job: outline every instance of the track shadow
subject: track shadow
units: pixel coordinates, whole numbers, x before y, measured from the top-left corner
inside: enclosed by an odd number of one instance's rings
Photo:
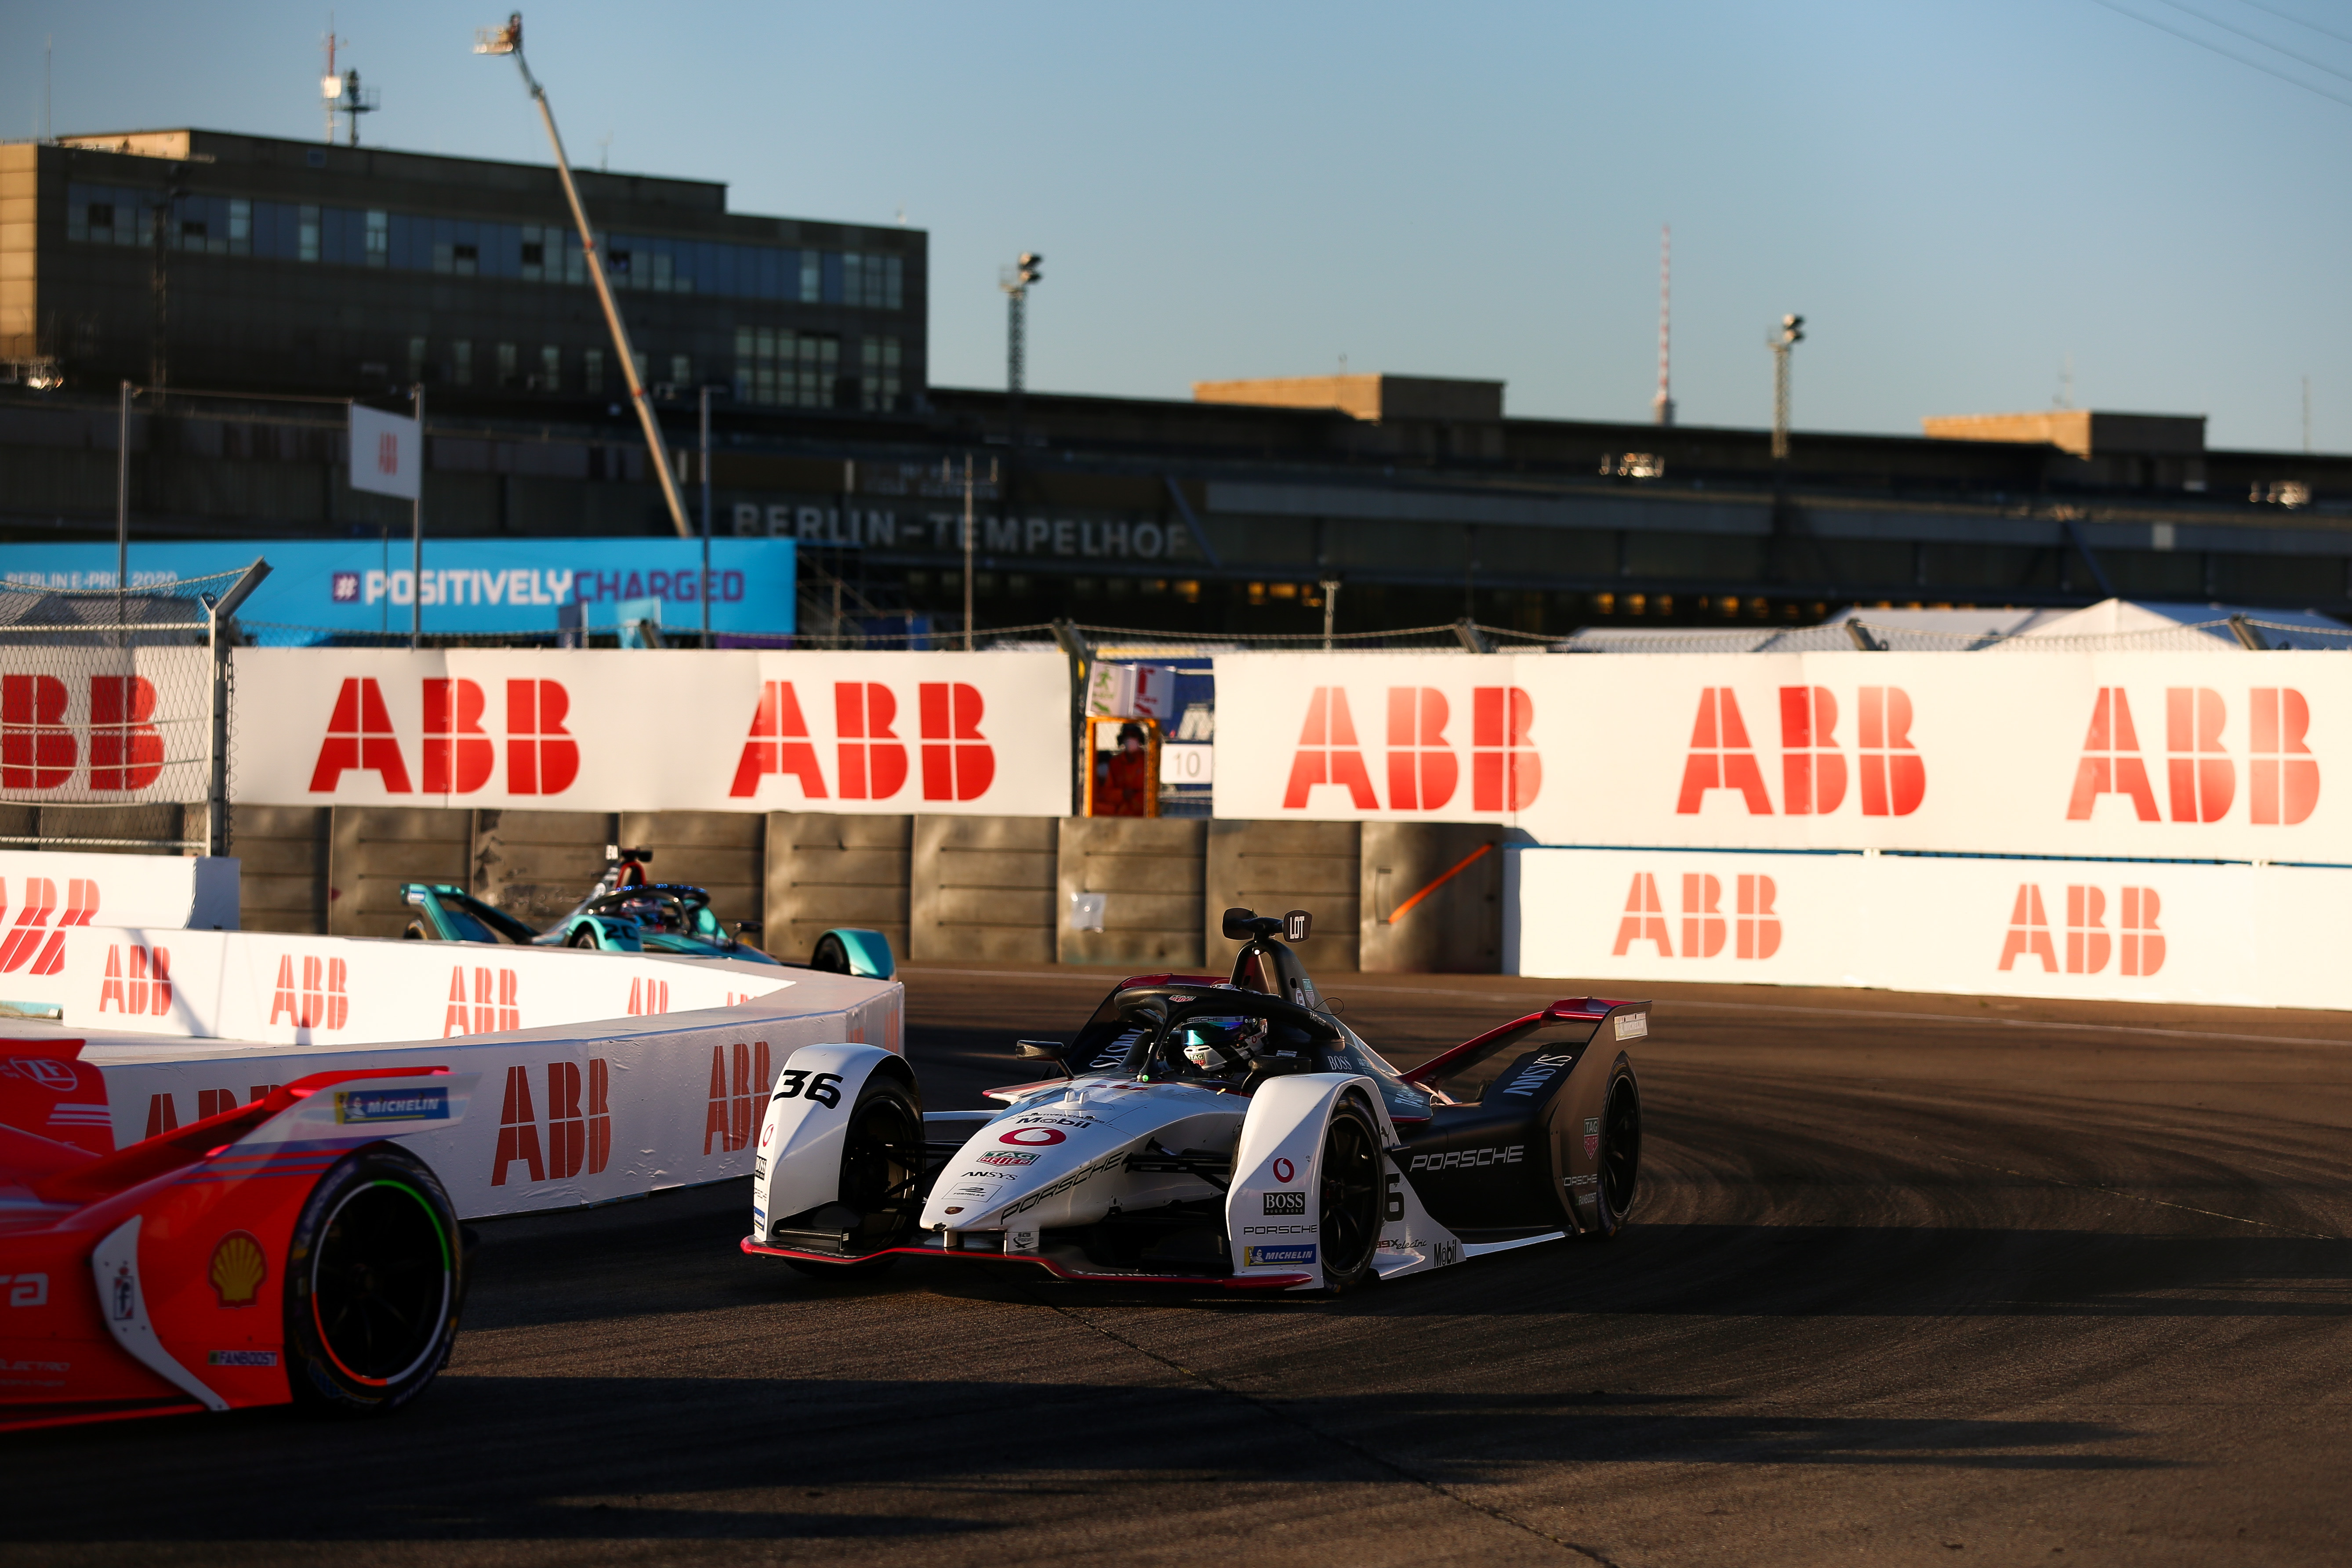
[[[498,1540],[934,1536],[999,1528],[974,1519],[975,1485],[986,1480],[1089,1489],[1090,1479],[1118,1474],[1308,1488],[1414,1478],[1459,1485],[1505,1481],[1531,1463],[1935,1467],[1971,1470],[2140,1470],[2159,1463],[2114,1450],[2137,1435],[2101,1422],[1797,1416],[1719,1413],[1709,1399],[1399,1394],[1306,1397],[1265,1405],[1201,1384],[1148,1387],[962,1381],[450,1376],[391,1422],[323,1426],[276,1412],[0,1439],[0,1463],[14,1483],[7,1534],[12,1542]],[[242,1477],[267,1478],[266,1495],[222,1507],[224,1447]]]

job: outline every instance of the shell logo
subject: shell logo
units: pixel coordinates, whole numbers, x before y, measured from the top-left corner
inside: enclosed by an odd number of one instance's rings
[[[208,1276],[223,1309],[254,1306],[259,1288],[268,1276],[267,1258],[259,1242],[248,1232],[238,1230],[225,1236],[213,1251]]]
[[[1066,1141],[1067,1135],[1059,1130],[1046,1127],[1031,1126],[1016,1129],[1001,1135],[1000,1142],[1004,1144],[1030,1147],[1050,1146]]]

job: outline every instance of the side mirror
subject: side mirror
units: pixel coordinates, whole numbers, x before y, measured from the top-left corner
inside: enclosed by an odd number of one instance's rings
[[[757,936],[763,932],[763,921],[740,921],[734,922],[736,931],[740,934]]]
[[[1016,1055],[1024,1059],[1051,1061],[1066,1079],[1076,1076],[1064,1058],[1065,1047],[1056,1041],[1021,1040],[1016,1042]]]
[[[1226,940],[1246,942],[1255,935],[1254,923],[1255,917],[1254,911],[1245,908],[1233,907],[1223,910],[1222,921],[1222,934]]]
[[[1311,930],[1311,914],[1304,910],[1295,910],[1286,913],[1283,919],[1284,936],[1286,942],[1294,943],[1308,940]]]

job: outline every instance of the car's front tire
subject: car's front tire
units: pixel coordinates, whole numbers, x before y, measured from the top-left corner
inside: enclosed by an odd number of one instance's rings
[[[447,1361],[457,1334],[466,1284],[464,1248],[453,1207],[439,1181],[423,1163],[394,1144],[378,1142],[347,1154],[313,1187],[296,1222],[286,1261],[284,1308],[287,1374],[294,1405],[315,1413],[340,1415],[382,1415],[404,1405],[428,1386]]]
[[[835,1211],[856,1255],[838,1263],[796,1258],[785,1259],[794,1269],[815,1278],[835,1278],[848,1272],[876,1272],[897,1261],[887,1250],[905,1245],[913,1234],[921,1211],[919,1188],[925,1152],[922,1114],[912,1089],[895,1076],[879,1070],[869,1077],[848,1113],[836,1203],[817,1212]]]
[[[1325,1130],[1318,1167],[1320,1205],[1318,1244],[1326,1288],[1336,1293],[1358,1287],[1371,1278],[1382,1219],[1385,1189],[1382,1174],[1383,1157],[1376,1121],[1359,1100],[1350,1095],[1336,1106]]]
[[[565,945],[570,948],[593,950],[600,948],[594,927],[584,921],[574,929],[567,939]]]

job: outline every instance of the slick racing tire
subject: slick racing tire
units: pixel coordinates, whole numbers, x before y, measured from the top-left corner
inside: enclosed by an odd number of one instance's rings
[[[445,1189],[428,1167],[396,1145],[376,1142],[344,1156],[312,1189],[295,1225],[286,1260],[284,1303],[287,1373],[294,1405],[316,1414],[350,1416],[384,1415],[409,1402],[431,1384],[449,1357],[456,1335],[467,1281],[461,1230]]]
[[[1599,1161],[1597,1217],[1592,1226],[1582,1234],[1589,1240],[1611,1240],[1623,1228],[1637,1194],[1641,1142],[1641,1112],[1638,1086],[1629,1062],[1622,1055],[1612,1068],[1604,1100]]]
[[[837,1278],[845,1274],[879,1272],[898,1261],[884,1249],[903,1246],[914,1233],[920,1213],[919,1185],[924,1163],[923,1123],[919,1107],[908,1087],[896,1078],[878,1071],[868,1079],[849,1113],[844,1144],[838,1202],[817,1211],[828,1228],[837,1222],[858,1251],[886,1253],[837,1263],[795,1258],[785,1259],[795,1270],[815,1278]]]
[[[594,928],[584,922],[573,930],[564,944],[571,948],[594,950],[600,947]]]
[[[1370,1279],[1381,1226],[1385,1190],[1382,1170],[1383,1159],[1376,1121],[1358,1099],[1349,1096],[1336,1106],[1325,1131],[1318,1168],[1320,1226],[1318,1239],[1326,1288],[1335,1293],[1357,1288]]]
[[[829,932],[819,940],[813,953],[810,967],[817,971],[843,974],[852,973],[852,968],[846,948],[838,936]]]

